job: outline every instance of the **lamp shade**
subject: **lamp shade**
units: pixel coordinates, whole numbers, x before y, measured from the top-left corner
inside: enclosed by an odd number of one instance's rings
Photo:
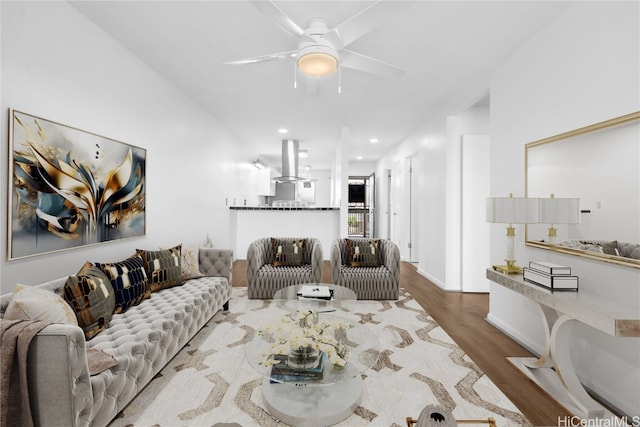
[[[550,198],[539,198],[539,222],[546,224],[575,224],[580,223],[580,217],[579,198],[558,198],[552,197]]]
[[[487,222],[494,223],[525,224],[538,222],[538,199],[534,198],[526,198],[505,197],[501,198],[487,198]]]

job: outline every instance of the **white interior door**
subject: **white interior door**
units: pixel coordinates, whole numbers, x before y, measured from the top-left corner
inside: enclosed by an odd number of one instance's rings
[[[418,185],[419,171],[419,156],[417,154],[411,157],[410,168],[410,181],[410,227],[409,258],[411,262],[418,262],[419,258],[419,240],[418,236],[419,226],[419,200],[418,195],[419,189]]]
[[[401,219],[403,195],[402,170],[400,160],[392,165],[391,174],[390,208],[391,225],[390,238],[402,251],[402,234]]]
[[[490,237],[490,226],[486,221],[486,198],[490,196],[490,137],[486,135],[462,135],[462,146],[461,209],[462,213],[461,218],[461,287],[463,292],[489,292],[489,282],[485,276],[485,270],[490,264],[490,257],[488,249],[488,244]]]

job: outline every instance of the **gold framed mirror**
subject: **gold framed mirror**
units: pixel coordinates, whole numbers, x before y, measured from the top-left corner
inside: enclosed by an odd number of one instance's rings
[[[580,222],[576,224],[528,224],[525,228],[526,245],[632,267],[640,268],[640,111],[526,144],[525,149],[525,196],[535,198],[580,198]],[[552,226],[558,230],[555,240],[549,238],[547,229]]]

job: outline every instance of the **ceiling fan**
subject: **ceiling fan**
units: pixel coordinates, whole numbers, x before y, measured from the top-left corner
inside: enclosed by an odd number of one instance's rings
[[[278,60],[296,59],[296,68],[306,75],[316,77],[328,76],[334,72],[340,67],[352,69],[385,77],[399,77],[406,71],[393,65],[348,49],[346,47],[388,19],[390,15],[415,2],[415,0],[399,1],[386,1],[380,0],[365,8],[345,21],[333,28],[329,28],[327,21],[322,18],[313,18],[304,29],[297,24],[272,1],[262,1],[252,0],[251,3],[262,12],[268,15],[288,34],[298,40],[298,46],[296,50],[270,54],[229,62],[225,64],[238,65],[252,64]]]

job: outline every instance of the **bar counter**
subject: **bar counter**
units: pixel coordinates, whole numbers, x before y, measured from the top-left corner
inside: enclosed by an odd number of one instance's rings
[[[331,246],[334,240],[338,238],[340,233],[340,207],[294,207],[250,206],[231,206],[230,211],[230,223],[234,255],[239,259],[246,259],[247,249],[252,242],[263,237],[314,237],[320,240],[322,246],[324,259],[329,260]]]
[[[231,210],[266,211],[300,211],[304,210],[319,211],[324,211],[339,210],[339,207],[291,207],[285,206],[281,207],[265,206],[231,206],[230,208]]]

